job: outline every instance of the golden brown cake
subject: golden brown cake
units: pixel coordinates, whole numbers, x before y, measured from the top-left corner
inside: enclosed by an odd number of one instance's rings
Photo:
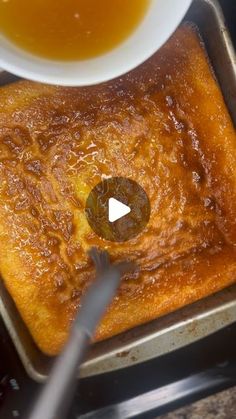
[[[217,291],[236,282],[236,135],[219,87],[213,75],[197,33],[189,26],[182,26],[161,50],[147,62],[124,77],[101,85],[87,88],[66,88],[49,86],[26,81],[22,81],[0,88],[0,271],[5,284],[16,304],[37,345],[47,354],[58,354],[66,340],[70,325],[80,304],[81,297],[94,277],[94,269],[87,255],[88,248],[95,245],[108,250],[114,260],[128,259],[138,261],[140,272],[124,277],[118,293],[97,332],[97,339],[101,340],[165,314]],[[110,176],[121,176],[136,180],[147,192],[151,205],[151,217],[148,225],[138,237],[124,243],[111,243],[96,236],[88,225],[84,211],[86,199],[92,188],[103,179]]]

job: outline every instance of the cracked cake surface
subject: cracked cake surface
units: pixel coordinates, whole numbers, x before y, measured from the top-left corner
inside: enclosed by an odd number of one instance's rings
[[[70,326],[80,305],[81,297],[94,277],[94,268],[86,253],[92,245],[107,249],[113,260],[131,259],[138,263],[139,271],[123,278],[119,291],[97,331],[96,340],[104,339],[151,320],[222,289],[236,281],[236,134],[222,95],[197,32],[189,25],[183,25],[155,55],[141,66],[121,78],[96,86],[84,88],[69,88],[45,85],[27,81],[16,82],[0,88],[0,271],[5,284],[36,343],[42,351],[50,355],[59,353],[67,338]],[[118,176],[133,179],[143,187],[150,200],[151,214],[149,223],[138,236],[124,243],[112,243],[98,237],[88,225],[84,210],[87,197],[92,188],[103,179]]]

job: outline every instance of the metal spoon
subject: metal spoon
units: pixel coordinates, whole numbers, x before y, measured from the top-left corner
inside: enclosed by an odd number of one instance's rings
[[[103,316],[108,305],[112,300],[120,283],[122,274],[133,269],[134,265],[128,262],[122,262],[118,264],[110,264],[108,252],[100,251],[93,247],[89,253],[96,267],[96,279],[90,287],[82,300],[82,305],[72,327],[69,339],[62,353],[56,360],[49,377],[28,419],[61,419],[65,418],[74,395],[78,376],[78,368],[82,361],[97,325]]]

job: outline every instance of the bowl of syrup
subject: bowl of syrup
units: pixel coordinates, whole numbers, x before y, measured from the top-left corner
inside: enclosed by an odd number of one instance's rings
[[[168,38],[176,28],[189,7],[192,0],[34,0],[0,0],[0,67],[18,76],[41,82],[71,86],[79,86],[97,84],[117,77],[136,67],[152,55]]]

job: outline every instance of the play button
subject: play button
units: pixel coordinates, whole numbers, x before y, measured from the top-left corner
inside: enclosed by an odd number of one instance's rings
[[[108,214],[108,218],[110,222],[114,222],[121,218],[130,213],[131,210],[129,206],[126,205],[114,198],[109,198]]]
[[[147,224],[150,216],[150,205],[148,197],[143,188],[134,180],[121,177],[114,177],[105,180],[96,185],[90,193],[87,199],[85,212],[89,224],[93,231],[100,237],[106,240],[121,242],[129,240],[140,234]]]

